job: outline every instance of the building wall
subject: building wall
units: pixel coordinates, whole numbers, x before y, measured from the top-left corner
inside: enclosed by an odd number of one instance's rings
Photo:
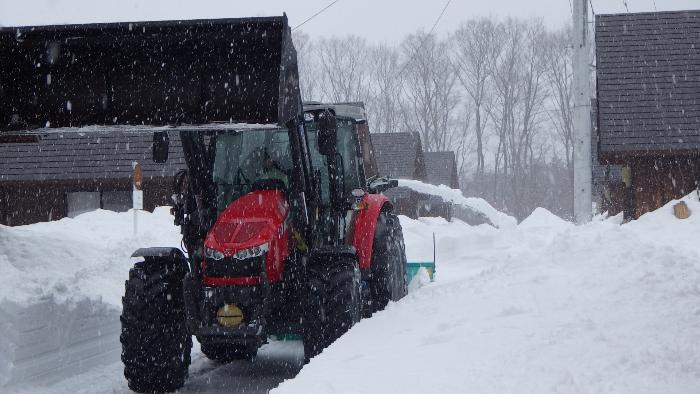
[[[645,213],[655,210],[672,200],[681,198],[695,190],[699,162],[697,157],[674,158],[670,157],[664,158],[634,160],[631,163],[632,182],[633,192],[629,203],[633,210],[632,215],[637,218]]]
[[[132,191],[132,183],[130,179],[118,179],[114,180],[71,180],[49,181],[17,181],[0,183],[0,224],[12,226],[23,225],[61,219],[67,216],[66,194],[73,192],[124,191]],[[172,178],[146,178],[144,182],[144,209],[151,212],[156,206],[169,205],[172,192]]]

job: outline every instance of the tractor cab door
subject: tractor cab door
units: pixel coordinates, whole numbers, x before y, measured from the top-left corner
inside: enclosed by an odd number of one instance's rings
[[[343,243],[346,237],[349,221],[349,213],[352,209],[353,197],[352,190],[364,188],[365,180],[363,169],[362,157],[355,129],[356,125],[354,120],[342,118],[336,118],[335,149],[331,154],[323,154],[319,142],[319,122],[317,117],[306,116],[306,128],[312,159],[313,176],[317,182],[319,195],[319,206],[317,214],[320,230],[316,241],[316,245],[334,245]]]

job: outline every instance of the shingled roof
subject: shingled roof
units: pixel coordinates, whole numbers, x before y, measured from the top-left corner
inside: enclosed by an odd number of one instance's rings
[[[378,133],[376,134],[371,134],[371,138],[375,157],[377,164],[379,175],[393,178],[406,179],[426,180],[426,170],[422,146],[419,136],[411,133]]]
[[[0,181],[31,181],[89,179],[115,179],[131,177],[133,161],[140,163],[145,177],[154,177],[173,176],[177,170],[184,168],[184,161],[178,132],[170,132],[170,151],[168,163],[159,164],[152,162],[153,131],[119,131],[97,132],[61,131],[48,130],[43,132],[28,134],[24,137],[34,137],[35,142],[27,142],[30,138],[19,138],[17,142],[0,144]]]
[[[457,171],[455,154],[451,151],[446,151],[442,152],[424,152],[427,180],[428,182],[435,185],[446,185],[454,189],[459,189],[459,184]]]
[[[700,149],[700,10],[688,11],[602,15],[596,16],[596,35],[598,116],[601,157],[612,157],[625,153],[660,153],[665,154]]]

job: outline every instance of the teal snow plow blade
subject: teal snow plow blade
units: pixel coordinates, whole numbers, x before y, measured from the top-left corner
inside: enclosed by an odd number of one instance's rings
[[[421,268],[425,268],[430,278],[431,283],[435,281],[436,263],[436,250],[435,235],[433,232],[433,257],[432,261],[414,262],[407,262],[406,267],[406,275],[407,283],[410,283],[415,276],[417,275]]]

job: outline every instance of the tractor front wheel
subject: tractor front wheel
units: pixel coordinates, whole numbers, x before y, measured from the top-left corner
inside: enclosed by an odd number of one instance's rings
[[[183,281],[187,268],[180,264],[159,262],[139,262],[130,270],[129,277],[125,284],[125,294],[122,299],[123,307],[121,318],[122,330],[120,338],[122,345],[122,361],[124,365],[124,373],[130,389],[139,393],[174,392],[183,386],[188,372],[192,340],[186,328],[183,293]]]
[[[371,279],[370,284],[371,302],[370,313],[383,310],[390,301],[397,301],[407,294],[405,249],[401,224],[397,216],[383,212],[379,216],[374,238],[371,267]]]
[[[324,329],[324,334],[326,341],[328,346],[345,333],[356,323],[360,321],[361,317],[362,304],[360,283],[361,277],[358,263],[356,259],[347,258],[339,264],[335,264],[328,276],[329,280],[325,306],[326,321]]]
[[[325,286],[319,275],[311,272],[309,284],[309,296],[304,316],[303,338],[305,362],[308,363],[310,359],[321,353],[326,343],[323,329],[325,318],[325,312],[323,303]]]

